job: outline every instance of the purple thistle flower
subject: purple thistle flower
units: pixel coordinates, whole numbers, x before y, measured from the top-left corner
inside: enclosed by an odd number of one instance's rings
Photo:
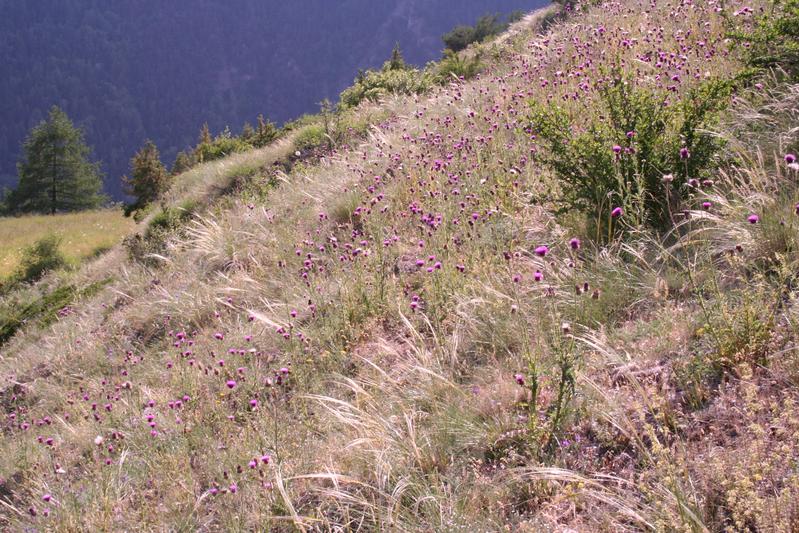
[[[789,153],[784,156],[784,158],[785,162],[790,165],[791,164],[795,163],[797,161],[797,157],[795,154]]]
[[[679,152],[680,156],[680,158],[684,160],[690,158],[690,153],[687,147],[682,147]]]
[[[569,242],[571,249],[576,250],[580,249],[581,245],[581,242],[579,238],[571,238]]]
[[[534,251],[537,256],[542,257],[546,256],[549,252],[549,248],[545,245],[541,245],[543,246],[538,246]]]
[[[622,216],[623,214],[623,209],[620,207],[615,207],[611,212],[611,217],[614,218],[618,218]]]
[[[759,221],[759,216],[756,214],[751,214],[747,217],[747,221],[751,224],[757,224]]]
[[[712,207],[712,203],[710,201],[706,201],[702,203],[702,207],[704,210],[708,210]]]
[[[237,384],[235,380],[229,380],[226,382],[226,386],[230,389],[231,389],[235,388]]]
[[[519,373],[518,373],[513,376],[515,380],[518,385],[523,386],[525,385],[525,380],[523,375]]]

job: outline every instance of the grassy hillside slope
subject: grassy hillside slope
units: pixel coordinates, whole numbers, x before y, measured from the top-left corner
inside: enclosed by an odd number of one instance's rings
[[[164,235],[156,252],[131,256],[118,248],[74,275],[78,286],[114,276],[109,285],[46,327],[23,330],[2,348],[4,426],[0,444],[0,516],[7,529],[95,530],[456,531],[791,531],[799,521],[799,447],[796,279],[797,167],[787,155],[797,147],[799,89],[770,77],[755,85],[736,81],[746,49],[728,39],[729,29],[749,26],[761,4],[621,1],[592,6],[553,25],[552,10],[531,15],[482,52],[488,67],[480,76],[413,97],[388,97],[347,112],[353,134],[318,158],[273,164],[292,155],[292,139],[263,150],[256,164],[200,167],[168,201],[179,207],[191,199],[193,217]],[[596,180],[582,197],[579,179]]]

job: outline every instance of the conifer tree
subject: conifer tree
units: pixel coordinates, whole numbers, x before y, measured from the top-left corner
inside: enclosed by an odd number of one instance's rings
[[[203,124],[201,129],[197,145],[195,149],[195,156],[198,162],[203,162],[204,158],[204,149],[212,143],[213,139],[210,133],[210,130],[207,122]]]
[[[391,56],[386,66],[388,70],[403,70],[407,68],[407,65],[405,61],[400,47],[399,42],[397,42],[392,50]]]
[[[133,213],[142,209],[157,199],[168,189],[170,182],[170,176],[161,162],[159,152],[155,144],[148,139],[143,146],[134,156],[131,160],[131,166],[132,178],[123,177],[126,193],[135,197],[135,201],[124,208],[125,216],[129,216]]]
[[[106,199],[102,192],[102,176],[99,163],[89,161],[90,149],[85,143],[83,131],[75,127],[66,114],[56,106],[52,106],[48,118],[33,128],[23,144],[23,158],[18,164],[19,184],[8,200],[9,207],[16,212],[45,212],[53,214],[62,211],[74,211],[99,207]]]
[[[244,127],[243,125],[242,132],[240,138],[244,141],[251,144],[251,142],[256,134],[255,130],[249,122],[245,122]]]
[[[276,138],[278,133],[277,128],[273,122],[266,120],[262,114],[259,114],[257,118],[257,125],[255,135],[250,143],[256,147],[262,147],[268,144]]]
[[[197,162],[194,156],[186,151],[180,151],[176,156],[175,160],[171,168],[170,175],[175,176],[187,171]]]

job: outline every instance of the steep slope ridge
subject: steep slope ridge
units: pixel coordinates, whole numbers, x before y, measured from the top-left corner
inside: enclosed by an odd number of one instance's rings
[[[7,527],[33,526],[72,529],[465,530],[568,528],[582,531],[787,529],[796,517],[797,399],[793,285],[753,276],[758,258],[773,258],[769,272],[794,265],[793,233],[770,238],[792,221],[795,192],[786,187],[797,171],[773,155],[792,138],[795,91],[741,96],[736,113],[773,129],[768,139],[730,148],[751,167],[724,167],[702,195],[684,200],[693,225],[665,237],[636,227],[596,242],[570,240],[582,227],[574,213],[553,217],[562,186],[536,156],[543,148],[530,128],[528,101],[560,106],[586,121],[601,114],[599,90],[613,66],[629,72],[631,83],[677,102],[709,80],[730,78],[741,66],[726,40],[725,17],[749,17],[742,4],[626,2],[597,5],[538,34],[551,12],[529,17],[489,51],[491,68],[471,83],[455,83],[424,98],[393,98],[355,110],[356,118],[372,123],[366,140],[337,148],[315,164],[298,162],[289,174],[268,165],[278,157],[267,149],[261,155],[276,186],[258,186],[260,174],[195,218],[153,266],[128,261],[118,249],[81,273],[89,281],[112,269],[117,280],[96,299],[83,303],[47,331],[28,331],[5,348],[0,368],[5,379],[0,498]],[[713,367],[722,352],[707,345],[716,333],[727,341],[716,382],[697,379],[691,365]],[[789,104],[746,115],[744,96]],[[757,319],[769,306],[755,294],[780,294],[774,321]],[[202,166],[192,180],[201,190],[217,176]],[[693,203],[712,197],[713,211],[692,211]],[[755,290],[746,299],[726,300],[742,288]],[[712,325],[731,315],[732,333]],[[771,151],[759,159],[745,150]],[[697,267],[680,271],[680,260]]]

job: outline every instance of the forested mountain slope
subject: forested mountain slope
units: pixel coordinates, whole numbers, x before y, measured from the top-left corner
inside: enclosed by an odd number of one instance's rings
[[[259,113],[279,123],[319,109],[317,103],[326,98],[336,101],[340,91],[351,83],[359,68],[378,67],[389,55],[394,44],[399,41],[408,61],[420,65],[439,56],[443,46],[440,36],[457,24],[472,23],[482,14],[534,8],[545,4],[544,0],[291,0],[179,0],[164,2],[153,0],[43,0],[32,2],[5,0],[0,1],[0,124],[0,187],[14,185],[21,142],[29,129],[44,118],[52,105],[58,105],[79,125],[86,129],[88,143],[93,146],[107,173],[107,191],[116,199],[122,198],[120,176],[128,171],[128,162],[147,137],[155,141],[168,165],[179,151],[193,145],[202,124],[207,122],[215,134],[228,125],[237,133],[246,121],[253,123]]]

